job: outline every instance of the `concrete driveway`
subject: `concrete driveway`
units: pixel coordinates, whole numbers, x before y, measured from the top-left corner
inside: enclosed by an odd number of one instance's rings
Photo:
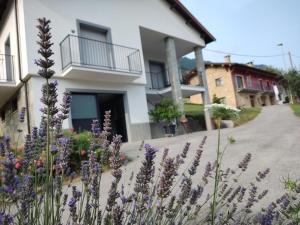
[[[247,187],[249,183],[255,181],[255,177],[258,171],[270,168],[271,172],[263,182],[259,184],[259,194],[263,189],[268,189],[269,193],[258,207],[261,207],[278,197],[283,193],[282,179],[285,177],[300,178],[300,119],[295,116],[288,105],[272,106],[264,107],[260,115],[252,121],[246,124],[236,128],[222,130],[222,148],[226,145],[228,137],[235,137],[236,143],[229,146],[222,161],[222,166],[225,170],[227,167],[236,168],[238,164],[248,152],[252,154],[252,159],[247,170],[239,180],[240,184]],[[203,137],[207,135],[207,140],[198,170],[200,172],[195,177],[196,185],[200,181],[206,165],[208,161],[214,162],[216,154],[217,136],[217,130],[194,133],[170,138],[164,138],[144,141],[160,149],[156,159],[159,162],[164,148],[169,148],[170,155],[174,156],[181,152],[186,142],[191,142],[191,146],[185,166],[189,165],[193,159],[195,152]],[[122,151],[134,160],[123,168],[123,174],[121,182],[126,186],[132,172],[137,173],[139,169],[144,152],[138,150],[141,143],[127,143],[122,146]],[[112,177],[109,171],[102,175],[101,198],[105,206],[108,191],[110,187]]]
[[[252,153],[252,159],[246,172],[239,181],[244,184],[255,180],[255,176],[258,171],[268,168],[272,171],[262,184],[262,188],[270,190],[265,201],[270,201],[282,194],[283,188],[282,181],[284,177],[296,178],[300,179],[300,119],[295,116],[288,105],[277,105],[273,106],[264,107],[258,117],[246,124],[236,128],[226,129],[222,129],[222,146],[224,147],[227,142],[227,138],[231,136],[235,138],[236,143],[229,146],[224,157],[223,164],[224,169],[227,167],[235,168],[247,152]],[[164,138],[144,141],[162,150],[163,152],[163,148],[169,148],[172,155],[180,153],[186,141],[191,142],[191,149],[188,160],[192,160],[195,150],[202,140],[203,136],[207,135],[207,141],[205,145],[204,150],[199,169],[203,171],[208,160],[213,162],[216,155],[217,131],[200,132],[169,138]],[[122,151],[135,160],[127,166],[126,172],[128,177],[129,170],[137,171],[140,159],[142,158],[143,152],[138,151],[139,143],[129,143],[123,145]]]

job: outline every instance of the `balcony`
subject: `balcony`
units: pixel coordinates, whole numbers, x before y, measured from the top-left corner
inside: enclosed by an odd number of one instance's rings
[[[253,94],[261,92],[261,89],[260,89],[253,85],[246,85],[248,86],[238,87],[237,90],[240,94],[241,93],[253,93]]]
[[[17,88],[14,78],[15,73],[14,68],[14,57],[11,55],[0,54],[0,97],[1,95],[0,102],[0,107],[13,95]]]
[[[238,87],[237,90],[239,93],[251,93],[256,94],[254,93],[270,94],[274,94],[274,91],[272,87],[262,86],[258,85],[248,84],[249,85],[245,85],[242,87]]]
[[[68,35],[60,44],[63,76],[73,78],[89,80],[120,81],[131,81],[139,78],[142,73],[142,69],[140,51],[137,49],[91,39],[72,35]]]
[[[170,79],[168,74],[167,71],[163,71],[159,72],[148,72],[146,73],[149,79],[152,82],[148,85],[147,94],[149,98],[150,96],[152,101],[159,100],[163,97],[172,97],[172,91]],[[179,74],[180,86],[182,93],[182,97],[186,98],[192,96],[190,95],[199,94],[200,92],[204,92],[204,88],[201,86],[193,86],[188,84],[185,78],[186,73],[187,72],[180,69],[179,70]]]

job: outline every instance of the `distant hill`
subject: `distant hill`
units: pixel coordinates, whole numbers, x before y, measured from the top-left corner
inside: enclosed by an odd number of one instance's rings
[[[191,70],[195,68],[196,66],[195,59],[192,59],[185,57],[181,58],[179,61],[180,67],[186,70]]]
[[[184,57],[180,59],[179,62],[181,68],[187,70],[191,70],[195,68],[196,66],[196,64],[195,59],[193,59],[186,57]],[[210,61],[205,61],[205,63],[210,63]]]

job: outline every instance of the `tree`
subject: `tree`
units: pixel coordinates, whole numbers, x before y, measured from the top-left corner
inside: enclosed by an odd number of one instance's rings
[[[284,74],[284,78],[287,82],[291,92],[293,96],[300,98],[300,72],[296,70],[292,69],[294,70],[290,70]]]

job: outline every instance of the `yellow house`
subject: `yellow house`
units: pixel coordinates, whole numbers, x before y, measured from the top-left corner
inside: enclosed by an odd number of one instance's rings
[[[213,96],[220,98],[223,103],[237,107],[248,107],[263,106],[277,104],[277,101],[282,100],[282,93],[278,92],[282,89],[278,87],[280,79],[279,75],[271,72],[254,67],[253,63],[244,64],[236,63],[231,63],[230,56],[225,56],[225,63],[206,63],[206,74],[210,99],[213,101]],[[199,76],[193,69],[187,76],[188,83],[192,85],[199,85]],[[190,102],[196,104],[203,104],[201,94],[190,96]]]

